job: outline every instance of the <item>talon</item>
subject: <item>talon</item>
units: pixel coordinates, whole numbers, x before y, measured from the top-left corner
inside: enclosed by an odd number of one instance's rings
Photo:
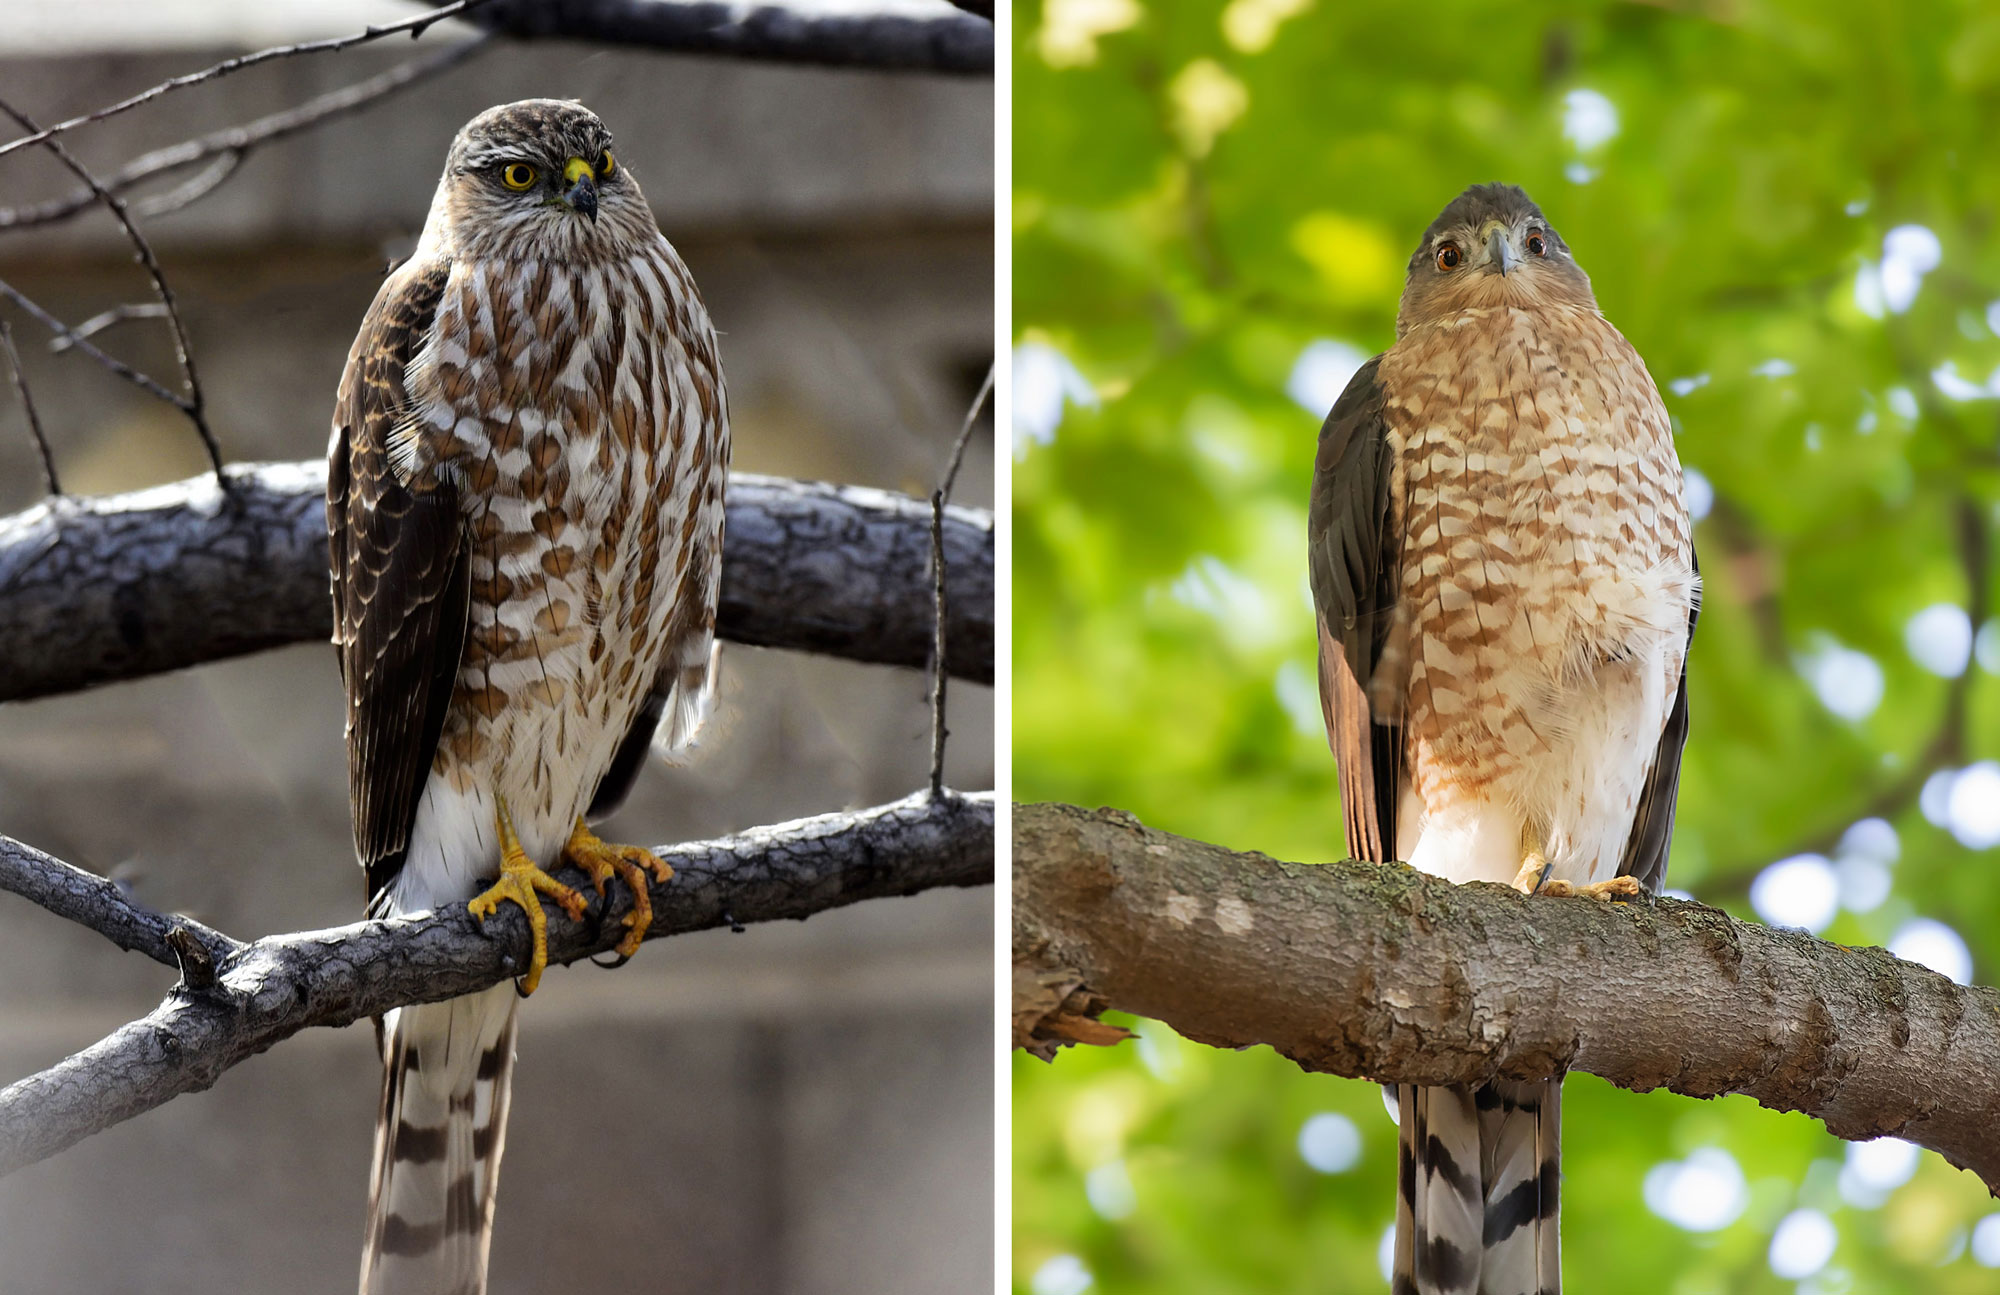
[[[601,898],[607,894],[607,884],[614,874],[622,878],[633,895],[632,907],[622,920],[626,932],[614,949],[619,961],[598,966],[621,967],[637,950],[652,922],[653,912],[647,874],[663,883],[671,879],[674,871],[663,860],[639,846],[607,844],[592,833],[580,816],[563,851],[563,858],[589,876]]]
[[[591,961],[595,966],[605,969],[618,969],[630,961],[629,957],[618,953],[614,950],[612,961],[604,961],[594,957]]]
[[[496,824],[502,847],[501,873],[493,886],[467,903],[469,912],[482,926],[504,901],[520,905],[530,924],[533,945],[527,972],[515,981],[517,993],[523,998],[533,993],[547,964],[547,917],[540,901],[545,895],[562,907],[572,920],[582,920],[587,906],[582,894],[559,882],[540,869],[522,850],[502,798],[496,802]]]
[[[1580,885],[1558,880],[1549,881],[1538,893],[1552,897],[1587,897],[1602,901],[1627,900],[1643,895],[1645,890],[1634,877],[1619,876],[1604,881]]]
[[[1525,855],[1520,869],[1513,883],[1514,887],[1532,895],[1543,889],[1545,879],[1550,866],[1540,850],[1531,850]],[[1547,886],[1551,887],[1563,883],[1548,882]]]

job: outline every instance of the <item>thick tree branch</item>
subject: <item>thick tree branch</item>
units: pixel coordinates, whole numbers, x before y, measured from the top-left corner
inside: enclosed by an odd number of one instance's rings
[[[1283,863],[1153,831],[1118,811],[1026,804],[1013,809],[1015,942],[1018,1042],[1034,1046],[1077,1035],[1076,1012],[1109,1005],[1163,1020],[1191,1038],[1227,1047],[1266,1043],[1307,1069],[1389,1082],[1456,1084],[1583,1070],[1639,1092],[1662,1087],[1697,1098],[1740,1092],[1775,1110],[1805,1112],[1845,1139],[1894,1135],[1933,1149],[2000,1191],[2000,991],[1964,986],[1875,948],[1853,949],[1735,919],[1705,905],[1667,900],[1632,905],[1527,897],[1506,886],[1449,884],[1400,866]],[[1035,1017],[1053,1013],[1056,1029],[1037,1032]]]
[[[0,701],[50,695],[331,634],[323,500],[323,463],[232,465],[227,495],[207,476],[128,495],[92,499],[58,498],[0,523]],[[833,654],[865,662],[921,667],[932,652],[929,511],[924,502],[892,493],[737,474],[730,483],[719,630],[733,642]],[[992,679],[994,595],[992,515],[954,507],[947,516],[950,667],[961,677],[987,683]]]
[[[482,930],[459,904],[441,913],[261,939],[215,958],[215,980],[202,989],[179,985],[152,1013],[52,1067],[0,1090],[0,1176],[33,1163],[185,1092],[207,1089],[228,1068],[309,1026],[341,1026],[401,1005],[435,1001],[480,990],[516,973],[527,959],[527,924],[518,909],[508,905]],[[927,789],[904,800],[859,813],[833,814],[760,829],[722,840],[657,849],[677,875],[650,888],[655,916],[648,938],[763,921],[794,919],[864,900],[912,894],[933,887],[990,885],[994,873],[992,794],[931,796]],[[607,950],[617,942],[630,899],[616,886],[611,901],[577,924],[549,910],[550,961],[566,963]],[[0,875],[19,869],[25,855],[18,848],[0,849]],[[92,911],[111,927],[124,930],[130,921],[107,904]],[[75,906],[65,914],[107,929]]]
[[[966,13],[929,14],[912,6],[887,6],[876,12],[765,2],[746,4],[718,3],[707,0],[494,0],[463,17],[489,30],[521,38],[567,38],[672,51],[853,68],[992,75],[994,63],[994,29],[991,20]]]

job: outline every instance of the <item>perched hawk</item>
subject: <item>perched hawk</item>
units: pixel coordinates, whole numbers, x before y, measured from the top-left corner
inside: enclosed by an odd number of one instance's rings
[[[1668,856],[1681,754],[1688,726],[1684,663],[1697,614],[1698,576],[1668,416],[1641,358],[1599,311],[1586,274],[1532,201],[1517,187],[1483,184],[1460,194],[1428,228],[1410,263],[1392,348],[1360,368],[1321,429],[1309,515],[1310,574],[1318,616],[1322,708],[1339,775],[1347,849],[1356,859],[1399,860],[1453,880],[1511,883],[1547,894],[1631,895],[1660,888]],[[1558,1290],[1559,1076],[1540,1082],[1493,1082],[1474,1089],[1398,1087],[1401,1173],[1392,1289],[1399,1295],[1537,1295]]]
[[[518,989],[532,992],[546,962],[544,895],[578,917],[586,901],[543,871],[565,861],[586,871],[601,896],[615,874],[636,894],[620,951],[629,956],[651,922],[645,874],[669,875],[649,852],[600,842],[585,825],[623,799],[664,714],[667,746],[690,738],[711,696],[729,428],[714,330],[693,282],[596,116],[574,102],[532,100],[494,108],[473,119],[454,140],[417,251],[383,283],[359,330],[338,393],[330,452],[328,511],[336,641],[345,688],[352,820],[373,914],[400,914],[467,902],[482,920],[505,901],[521,905],[533,929],[533,956]],[[382,1026],[386,1079],[377,1130],[362,1292],[482,1292],[512,1068],[516,990],[505,984],[478,995],[389,1013]]]

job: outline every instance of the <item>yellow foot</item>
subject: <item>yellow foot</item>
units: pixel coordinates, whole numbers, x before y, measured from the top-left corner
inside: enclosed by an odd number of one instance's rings
[[[672,878],[673,870],[654,854],[638,846],[609,844],[596,837],[579,817],[563,852],[563,858],[587,874],[594,884],[600,899],[605,897],[607,884],[614,874],[624,879],[633,896],[633,906],[623,919],[626,930],[615,950],[621,960],[629,958],[637,951],[652,921],[653,913],[648,886],[648,873],[663,884]]]
[[[1637,898],[1646,892],[1636,878],[1629,876],[1618,876],[1605,881],[1578,886],[1559,880],[1551,880],[1542,887],[1540,894],[1557,897],[1582,896],[1605,900]]]
[[[1542,882],[1549,865],[1540,851],[1530,851],[1525,856],[1513,885],[1527,894],[1535,894]]]
[[[578,891],[555,880],[534,864],[521,848],[503,800],[497,801],[496,822],[502,846],[501,875],[492,887],[468,902],[469,911],[483,925],[503,901],[518,903],[528,918],[532,936],[531,964],[517,982],[517,991],[524,997],[535,991],[547,962],[547,919],[539,898],[544,894],[561,906],[573,920],[581,920],[587,903]]]

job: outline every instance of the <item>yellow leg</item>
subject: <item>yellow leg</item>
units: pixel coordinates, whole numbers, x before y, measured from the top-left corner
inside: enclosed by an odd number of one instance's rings
[[[633,907],[623,920],[626,931],[615,951],[622,958],[628,958],[636,952],[651,924],[653,913],[648,886],[648,873],[663,884],[673,877],[672,869],[654,854],[638,846],[609,844],[596,837],[579,816],[562,856],[590,877],[601,899],[605,896],[607,884],[614,874],[624,879],[633,896]]]
[[[1542,884],[1543,877],[1548,867],[1546,859],[1540,851],[1531,849],[1525,854],[1522,865],[1513,884],[1517,888],[1530,895],[1535,894]]]
[[[585,910],[585,898],[577,891],[555,880],[542,870],[523,852],[502,798],[497,800],[496,823],[502,847],[501,875],[492,887],[468,902],[469,911],[483,925],[503,901],[520,905],[529,920],[532,937],[531,961],[526,973],[517,980],[517,989],[524,997],[535,991],[547,962],[546,915],[539,899],[544,894],[561,906],[573,920],[581,920]]]
[[[1634,877],[1627,876],[1614,877],[1606,881],[1578,886],[1566,881],[1555,879],[1543,880],[1550,866],[1541,850],[1527,845],[1522,865],[1513,884],[1526,894],[1556,897],[1584,896],[1603,900],[1636,898],[1644,893],[1643,888]]]

